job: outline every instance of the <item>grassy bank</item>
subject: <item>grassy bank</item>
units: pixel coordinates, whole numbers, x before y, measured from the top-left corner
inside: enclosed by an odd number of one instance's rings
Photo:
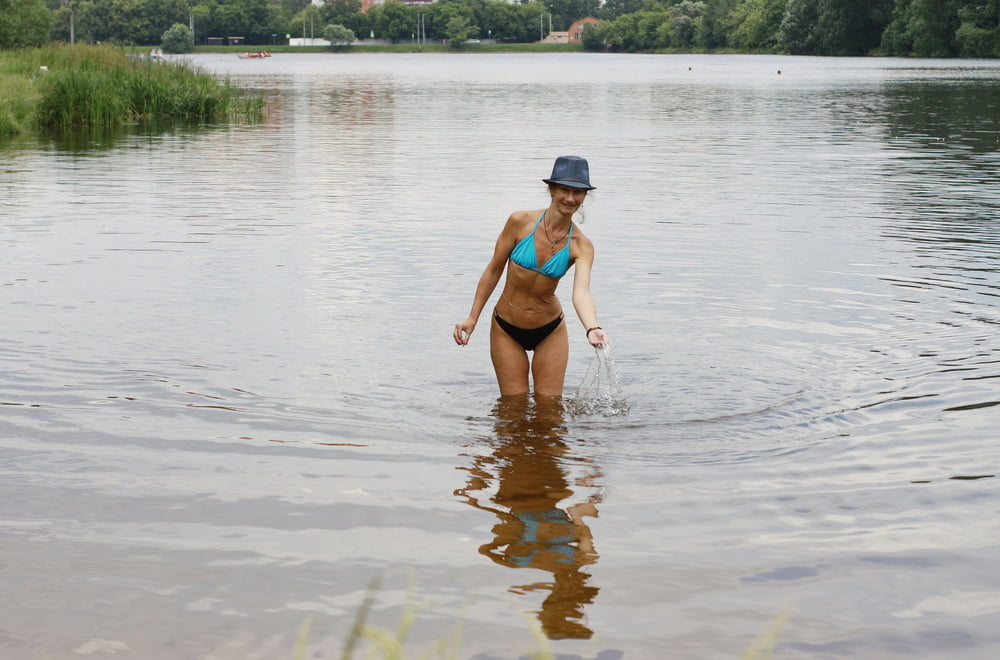
[[[112,127],[135,121],[170,118],[232,120],[258,120],[263,112],[263,97],[258,94],[251,94],[182,63],[131,58],[124,50],[108,46],[51,45],[38,49],[0,52],[0,135],[14,135],[47,128],[65,129],[85,126]]]

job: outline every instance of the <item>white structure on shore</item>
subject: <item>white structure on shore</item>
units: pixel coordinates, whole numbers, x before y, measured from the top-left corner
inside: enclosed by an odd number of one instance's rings
[[[293,47],[300,46],[332,46],[330,41],[320,38],[315,38],[305,37],[303,38],[290,38],[288,45]]]

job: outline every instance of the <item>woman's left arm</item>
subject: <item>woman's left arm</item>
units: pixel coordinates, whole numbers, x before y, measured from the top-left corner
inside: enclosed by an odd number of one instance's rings
[[[590,280],[594,257],[594,250],[593,245],[588,239],[580,241],[579,251],[574,264],[575,271],[572,298],[574,307],[581,322],[586,330],[588,342],[596,348],[608,343],[607,335],[598,325],[596,308],[590,289]]]

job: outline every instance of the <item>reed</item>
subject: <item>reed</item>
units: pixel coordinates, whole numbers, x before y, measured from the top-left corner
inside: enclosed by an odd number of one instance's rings
[[[259,120],[263,115],[264,103],[262,95],[237,88],[227,80],[220,82],[207,73],[194,68],[183,62],[146,60],[130,57],[124,50],[109,46],[51,45],[43,48],[0,53],[0,107],[5,109],[0,116],[0,132],[14,134],[36,128],[111,127],[142,120],[169,118],[244,121]]]
[[[394,630],[368,625],[368,618],[382,581],[377,576],[371,580],[365,596],[355,615],[354,622],[340,651],[339,660],[355,660],[355,652],[362,649],[369,660],[407,660],[405,645],[407,635],[415,623],[417,611],[412,604],[413,586],[412,581],[398,628]],[[775,648],[781,637],[783,628],[792,613],[792,603],[787,603],[782,610],[769,621],[768,628],[745,649],[743,660],[769,660],[774,657]],[[458,660],[460,656],[462,626],[460,622],[451,634],[441,638],[417,656],[422,660]],[[557,656],[537,621],[523,614],[535,641],[535,649],[526,649],[523,656],[531,660],[556,660]],[[310,636],[313,620],[311,616],[301,623],[292,660],[307,660],[310,656]]]
[[[408,596],[398,626],[395,630],[368,625],[368,618],[382,581],[377,577],[371,580],[364,599],[356,612],[354,622],[340,651],[339,660],[354,660],[356,651],[362,651],[369,660],[406,660],[410,657],[405,650],[407,636],[416,621],[418,610],[411,602],[413,591],[412,578]],[[458,660],[463,657],[460,653],[462,626],[459,622],[451,633],[439,639],[419,654],[420,660]],[[530,660],[556,660],[540,627],[536,622],[526,619],[538,645],[534,651],[528,650],[525,656]],[[310,633],[312,625],[312,616],[301,623],[293,656],[294,660],[306,660],[310,655]]]
[[[0,73],[0,136],[16,135],[28,132],[35,124],[35,110],[41,96],[29,79],[23,76]]]
[[[791,613],[792,605],[787,603],[782,611],[771,619],[767,630],[760,635],[747,649],[744,654],[744,660],[769,660],[773,657],[776,646],[781,636],[782,630]]]

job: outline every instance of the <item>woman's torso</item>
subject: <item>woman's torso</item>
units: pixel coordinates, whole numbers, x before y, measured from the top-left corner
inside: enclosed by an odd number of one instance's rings
[[[578,240],[579,232],[574,226],[567,238],[559,241],[553,250],[550,241],[546,240],[541,222],[543,210],[520,212],[520,229],[516,246],[520,246],[524,242],[534,249],[534,265],[538,270],[526,267],[509,258],[506,281],[498,303],[498,311],[504,319],[519,327],[537,327],[557,317],[562,311],[556,291],[562,275],[575,260],[574,242]],[[562,272],[558,278],[539,271]],[[561,260],[569,261],[564,268]],[[557,262],[550,263],[553,258]]]

